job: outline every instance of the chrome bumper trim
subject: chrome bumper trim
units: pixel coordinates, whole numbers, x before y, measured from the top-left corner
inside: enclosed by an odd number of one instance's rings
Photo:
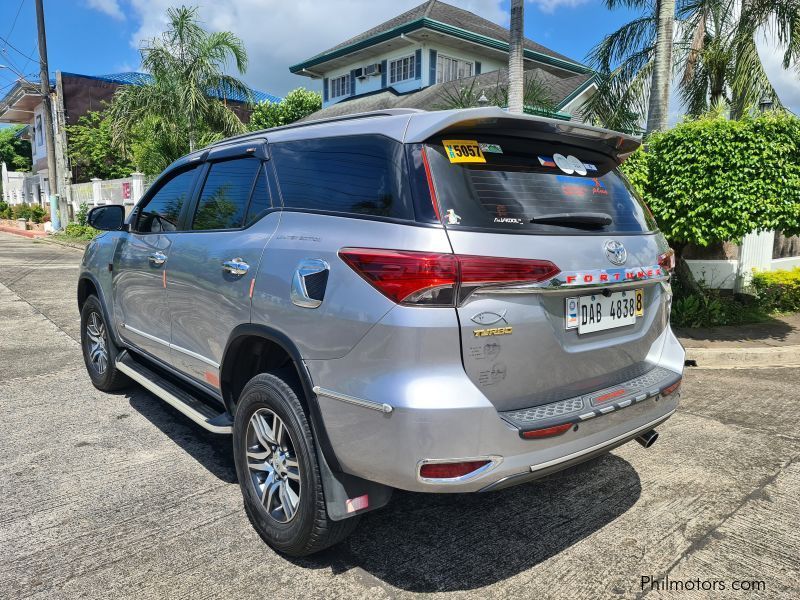
[[[316,395],[323,396],[357,406],[374,410],[388,414],[392,413],[393,407],[386,403],[380,403],[373,401],[359,398],[345,394],[322,388],[318,386],[314,386],[313,391]]]

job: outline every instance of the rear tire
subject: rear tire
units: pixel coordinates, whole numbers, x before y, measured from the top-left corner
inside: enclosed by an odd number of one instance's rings
[[[310,555],[333,545],[347,537],[357,526],[358,516],[340,521],[333,521],[328,517],[313,437],[305,414],[294,389],[281,378],[273,374],[258,374],[245,385],[238,402],[233,426],[233,450],[237,474],[243,496],[245,510],[253,526],[265,542],[279,552],[297,557]]]
[[[130,385],[130,380],[116,368],[116,359],[119,351],[110,334],[99,299],[94,295],[90,295],[85,301],[81,309],[81,343],[83,356],[87,371],[94,386],[98,389],[105,392],[113,392]]]

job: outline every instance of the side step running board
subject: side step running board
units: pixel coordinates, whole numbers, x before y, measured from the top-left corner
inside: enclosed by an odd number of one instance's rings
[[[220,413],[192,395],[134,360],[128,352],[124,350],[117,359],[116,367],[123,373],[166,402],[193,421],[210,432],[220,434],[229,434],[233,431],[231,419],[227,412]]]

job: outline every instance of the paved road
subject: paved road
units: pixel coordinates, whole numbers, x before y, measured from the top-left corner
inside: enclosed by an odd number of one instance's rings
[[[110,396],[93,389],[81,363],[74,292],[80,251],[0,234],[0,443],[5,456],[0,468],[0,598],[392,598],[420,592],[443,592],[461,596],[511,598],[717,598],[721,594],[641,591],[641,576],[687,580],[723,581],[728,596],[733,580],[763,580],[766,590],[730,593],[730,597],[788,598],[800,596],[800,536],[796,535],[800,505],[800,413],[797,409],[798,370],[692,370],[687,374],[682,408],[661,430],[660,441],[648,451],[633,443],[556,478],[482,496],[430,496],[398,492],[389,508],[366,515],[356,533],[345,543],[309,560],[286,560],[264,545],[251,528],[243,511],[227,438],[205,433],[141,388]]]

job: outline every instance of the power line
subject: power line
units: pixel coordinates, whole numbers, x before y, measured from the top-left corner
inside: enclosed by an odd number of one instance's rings
[[[23,57],[23,58],[34,61],[39,60],[25,53],[20,50],[15,46],[7,39],[1,36],[0,35],[0,40]]]
[[[10,29],[7,35],[6,36],[7,39],[10,39],[11,35],[13,32],[18,18],[22,8],[25,2],[25,0],[21,0],[20,4],[18,8]]]

